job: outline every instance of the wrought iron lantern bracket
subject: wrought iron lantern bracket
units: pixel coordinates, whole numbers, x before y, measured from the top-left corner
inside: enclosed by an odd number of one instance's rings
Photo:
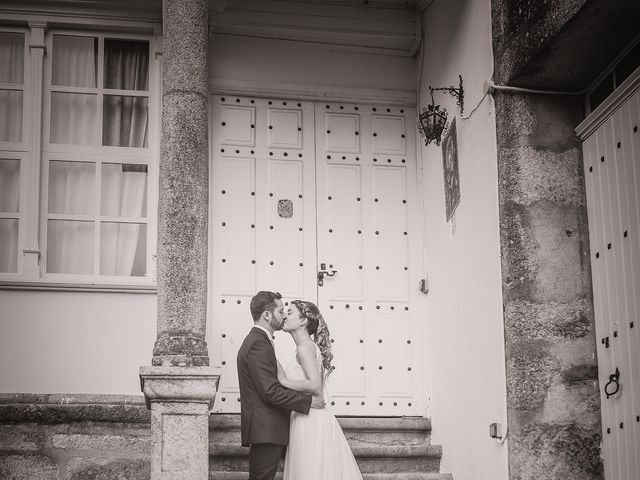
[[[443,91],[457,98],[457,104],[460,108],[460,112],[463,113],[464,101],[463,78],[459,74],[459,89],[452,86],[448,87],[429,87],[431,99],[431,104],[424,107],[418,117],[417,127],[421,135],[425,137],[425,146],[434,141],[436,145],[440,145],[440,142],[442,133],[447,126],[447,110],[434,103],[433,91]]]
[[[464,111],[464,97],[463,80],[461,75],[459,75],[459,85],[457,89],[453,86],[445,87],[436,87],[436,88],[429,86],[429,89],[431,93],[432,102],[433,104],[433,91],[443,91],[457,98],[457,104],[460,108],[461,115]]]

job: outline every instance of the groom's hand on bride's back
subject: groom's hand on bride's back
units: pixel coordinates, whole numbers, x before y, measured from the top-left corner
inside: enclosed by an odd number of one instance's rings
[[[321,409],[325,408],[326,404],[325,400],[321,398],[315,398],[315,397],[312,399],[311,408],[320,409]]]

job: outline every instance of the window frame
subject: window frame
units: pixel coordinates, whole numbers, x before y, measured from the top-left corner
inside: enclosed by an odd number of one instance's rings
[[[19,189],[18,208],[17,212],[0,212],[0,219],[14,218],[18,220],[17,268],[17,272],[0,272],[0,280],[17,277],[22,275],[22,268],[21,255],[24,249],[26,232],[25,233],[26,221],[25,205],[27,205],[27,176],[25,173],[28,156],[27,152],[21,151],[0,150],[0,160],[19,160]]]
[[[22,109],[21,142],[0,141],[0,159],[19,159],[19,200],[17,212],[2,212],[1,218],[18,218],[18,245],[17,272],[0,272],[0,280],[22,277],[22,259],[25,242],[25,236],[27,208],[27,184],[28,140],[30,136],[28,114],[31,101],[30,96],[31,89],[30,52],[29,46],[31,38],[29,28],[0,26],[0,33],[17,33],[22,34],[24,39],[23,76],[22,88],[18,89],[16,84],[0,84],[0,89],[19,90],[23,92]]]
[[[22,143],[0,142],[0,156],[20,159],[20,185],[18,259],[17,272],[0,272],[0,289],[36,289],[55,290],[156,292],[157,211],[159,175],[161,93],[161,75],[162,69],[161,36],[115,29],[50,28],[45,35],[46,52],[41,67],[42,74],[41,91],[41,134],[36,146],[29,129],[34,119],[30,118],[31,85],[32,69],[37,70],[31,62],[30,33],[28,28],[13,28],[1,26],[0,32],[21,32],[25,37],[23,116]],[[119,223],[146,223],[146,276],[100,275],[100,252],[95,250],[99,238],[94,238],[94,262],[92,274],[47,273],[47,262],[48,181],[49,177],[48,165],[52,159],[77,161],[81,157],[97,166],[96,181],[100,182],[100,170],[102,163],[142,164],[147,166],[147,182],[146,217],[116,217]],[[112,95],[141,96],[148,98],[147,147],[129,147],[101,146],[103,133],[99,130],[96,145],[91,146],[55,144],[50,143],[51,103],[51,92],[65,89],[51,86],[53,35],[67,35],[99,38],[98,69],[103,70],[104,39],[144,41],[149,43],[148,90],[132,95],[130,90],[105,89],[101,84],[96,85],[96,90],[102,92],[97,111],[97,130],[102,128],[102,110],[105,91]],[[37,230],[39,253],[37,272],[24,270],[26,228],[32,223]],[[28,183],[33,174],[29,175],[30,168],[26,168],[31,156],[37,146],[41,151],[36,169],[39,173],[38,198],[27,198]],[[101,222],[113,217],[107,217],[95,211],[94,230],[99,236]],[[97,188],[96,196],[100,195],[101,188]]]
[[[21,141],[15,142],[0,141],[0,151],[15,151],[26,152],[28,149],[29,127],[28,116],[30,101],[31,72],[29,59],[30,57],[30,50],[29,46],[31,38],[30,33],[28,28],[0,26],[0,32],[5,33],[18,33],[23,35],[24,39],[23,76],[22,88],[18,88],[19,84],[0,84],[0,90],[14,90],[23,92],[23,101]]]

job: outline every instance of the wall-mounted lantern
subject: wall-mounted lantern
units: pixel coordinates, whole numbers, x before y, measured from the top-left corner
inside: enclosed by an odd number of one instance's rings
[[[448,116],[446,108],[441,108],[440,105],[436,105],[433,96],[433,91],[444,91],[457,98],[457,104],[460,108],[460,112],[463,113],[464,103],[464,94],[462,77],[460,74],[459,79],[459,89],[452,86],[448,87],[438,87],[436,88],[429,86],[431,98],[431,104],[424,107],[418,117],[418,130],[425,140],[425,146],[434,141],[436,145],[440,145],[441,135],[447,124],[447,118]]]

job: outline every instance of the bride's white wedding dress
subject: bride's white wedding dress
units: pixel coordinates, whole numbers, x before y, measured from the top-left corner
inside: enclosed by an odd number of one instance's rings
[[[337,420],[328,407],[330,402],[325,379],[323,377],[323,396],[328,408],[320,409],[311,408],[308,415],[291,412],[290,435],[284,466],[284,480],[363,480],[350,447]],[[306,380],[303,367],[294,360],[285,367],[286,376],[293,380]],[[316,356],[316,365],[322,376],[322,358],[319,347],[315,344]]]

